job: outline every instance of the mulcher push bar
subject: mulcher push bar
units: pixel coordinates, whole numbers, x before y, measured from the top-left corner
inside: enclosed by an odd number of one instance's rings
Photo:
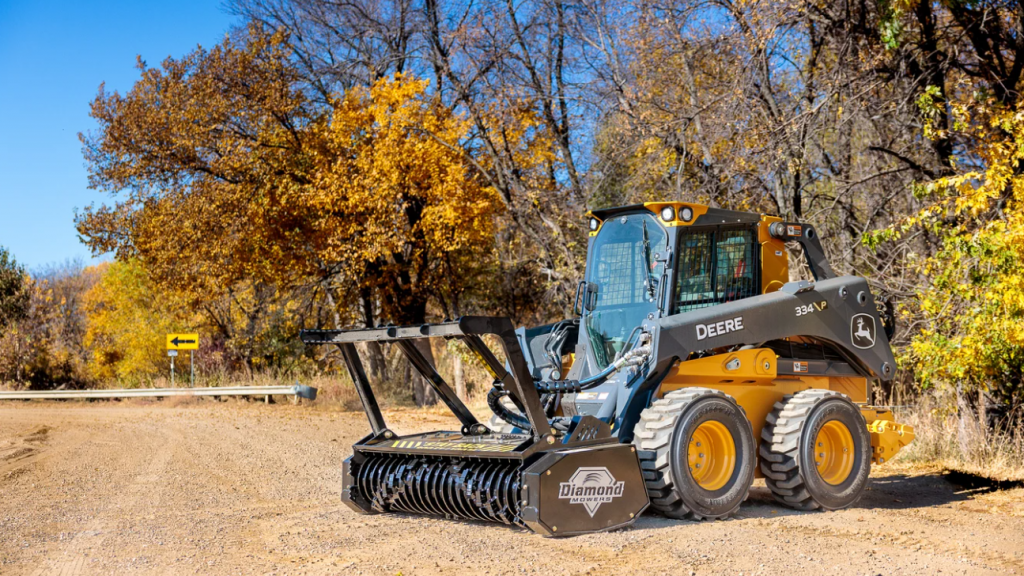
[[[437,337],[460,339],[479,357],[494,375],[524,408],[531,425],[531,433],[536,439],[552,432],[510,318],[504,317],[465,316],[451,322],[413,326],[394,326],[349,330],[303,330],[300,335],[306,345],[333,344],[340,348],[349,372],[375,435],[384,431],[386,427],[383,417],[353,343],[371,341],[396,343],[414,367],[429,383],[448,407],[459,419],[466,434],[486,433],[486,428],[481,425],[450,387],[412,343],[414,339]],[[479,336],[487,334],[498,336],[511,372],[499,361]]]

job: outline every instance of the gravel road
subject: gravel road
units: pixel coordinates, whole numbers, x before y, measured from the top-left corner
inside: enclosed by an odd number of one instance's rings
[[[340,464],[351,444],[369,429],[362,413],[331,411],[318,407],[206,401],[188,405],[104,403],[25,403],[0,406],[0,575],[166,574],[384,574],[388,575],[547,574],[1024,574],[1024,489],[988,492],[960,490],[937,473],[902,467],[876,469],[870,491],[855,508],[833,513],[799,513],[774,505],[760,481],[737,518],[715,522],[680,522],[647,515],[626,531],[552,540],[502,526],[396,516],[359,516],[340,504]],[[389,424],[400,432],[452,427],[448,417],[407,409],[388,412]]]

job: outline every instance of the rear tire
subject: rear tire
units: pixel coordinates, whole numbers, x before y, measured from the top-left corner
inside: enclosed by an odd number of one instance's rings
[[[750,423],[741,407],[730,397],[720,391],[701,388],[687,388],[668,393],[643,411],[634,432],[634,439],[652,508],[670,518],[701,520],[724,518],[735,512],[746,498],[753,480],[755,461],[755,445]]]
[[[789,395],[775,405],[762,431],[760,468],[775,499],[787,506],[801,510],[827,509],[834,510],[851,506],[861,497],[867,485],[870,471],[871,444],[865,421],[858,408],[843,394],[828,390],[812,389]]]

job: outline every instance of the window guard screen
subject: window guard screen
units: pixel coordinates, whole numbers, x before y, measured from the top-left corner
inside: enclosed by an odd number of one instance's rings
[[[675,312],[679,313],[741,299],[759,294],[761,285],[759,257],[760,248],[754,231],[749,228],[707,230],[685,230],[680,233]]]

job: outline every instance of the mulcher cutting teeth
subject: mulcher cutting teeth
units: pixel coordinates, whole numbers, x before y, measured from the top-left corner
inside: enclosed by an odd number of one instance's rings
[[[526,527],[521,516],[522,490],[517,462],[451,459],[440,457],[415,457],[379,455],[366,458],[352,473],[352,483],[348,488],[347,500],[368,502],[374,512],[400,512],[431,515],[454,519],[487,521]]]

